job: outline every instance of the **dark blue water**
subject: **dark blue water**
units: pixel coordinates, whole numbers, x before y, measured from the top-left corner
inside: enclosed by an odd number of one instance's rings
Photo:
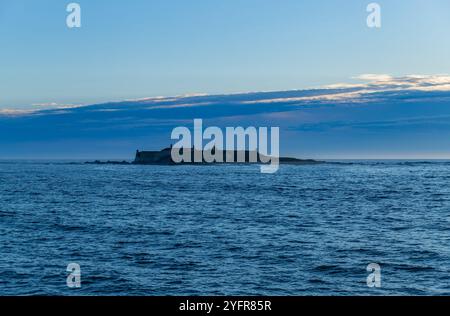
[[[0,166],[0,295],[56,294],[69,295],[248,295],[254,294],[275,295],[374,295],[389,294],[440,295],[450,293],[450,163],[361,163],[344,165],[284,166],[275,175],[261,174],[258,166],[103,166],[76,164],[15,163],[3,162]],[[72,262],[80,264],[82,286],[78,290],[66,287],[67,265]],[[381,265],[382,281],[381,288],[370,288],[366,285],[367,267],[371,262]]]

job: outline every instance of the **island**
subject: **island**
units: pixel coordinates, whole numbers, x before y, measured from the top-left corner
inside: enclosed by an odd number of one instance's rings
[[[92,162],[86,162],[86,164],[109,164],[124,165],[128,164],[141,165],[177,165],[196,164],[194,165],[203,164],[251,164],[263,164],[268,161],[269,158],[259,153],[246,150],[244,151],[228,151],[224,150],[217,154],[222,156],[222,162],[216,162],[210,163],[205,161],[204,156],[205,151],[197,152],[197,154],[201,154],[202,160],[201,162],[183,162],[177,163],[173,161],[171,153],[173,147],[169,147],[158,151],[142,151],[136,150],[134,161],[129,162],[127,161],[101,161],[97,160]],[[302,165],[308,165],[321,164],[325,162],[311,159],[300,159],[288,157],[279,157],[279,164]],[[193,158],[197,151],[191,148],[186,150],[190,153],[187,153]],[[244,158],[244,161],[236,162],[239,155]],[[233,158],[231,162],[227,162],[226,156]],[[215,148],[210,150],[210,154],[215,155]],[[256,161],[249,158],[256,157]],[[183,153],[183,149],[179,150]]]

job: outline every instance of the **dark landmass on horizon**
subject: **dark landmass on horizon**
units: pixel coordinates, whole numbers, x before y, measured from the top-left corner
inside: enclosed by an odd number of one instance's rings
[[[86,164],[107,164],[126,165],[130,164],[139,165],[195,165],[218,164],[266,164],[273,160],[273,157],[263,155],[258,152],[245,150],[245,151],[222,151],[215,152],[215,147],[208,152],[211,155],[222,155],[222,162],[208,162],[204,160],[204,153],[207,151],[197,151],[189,148],[184,154],[188,154],[192,158],[192,162],[174,162],[171,155],[172,148],[166,148],[159,151],[141,151],[137,150],[134,161],[128,161],[124,160],[120,161],[103,161],[97,160],[90,162],[86,162]],[[279,157],[279,164],[304,165],[312,165],[326,163],[323,161],[319,161],[311,159],[300,159],[289,157]],[[194,162],[193,155],[201,153],[202,162]],[[243,157],[244,161],[238,161],[239,154]],[[231,161],[227,161],[227,157],[232,157]],[[251,156],[256,157],[256,161],[251,159]],[[183,149],[179,150],[183,153]]]

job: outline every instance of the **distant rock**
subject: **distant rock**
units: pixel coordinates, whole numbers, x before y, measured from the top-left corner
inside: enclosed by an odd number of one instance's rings
[[[85,162],[85,164],[89,164],[102,165],[106,164],[111,165],[130,165],[131,163],[127,161],[102,161],[96,160],[92,162]]]
[[[171,148],[166,148],[160,151],[136,151],[135,160],[131,163],[142,165],[164,165],[187,164],[211,164],[203,160],[200,162],[189,162],[175,163],[172,159]],[[246,164],[262,164],[269,159],[268,158],[259,153],[246,150],[247,151],[221,151],[222,159],[223,163]],[[301,165],[320,164],[324,162],[309,159],[305,160],[287,157],[279,157],[279,164],[290,164]],[[196,151],[191,148],[187,150],[190,157],[194,157]],[[236,162],[239,154],[243,155],[245,158],[244,162]],[[233,157],[233,162],[225,162],[227,156]],[[255,162],[250,159],[251,155],[257,156],[257,161]],[[211,150],[211,155],[216,155],[215,148]],[[204,151],[202,151],[200,156],[204,157]],[[222,162],[216,162],[213,164],[218,164]],[[219,157],[220,153],[218,153]]]

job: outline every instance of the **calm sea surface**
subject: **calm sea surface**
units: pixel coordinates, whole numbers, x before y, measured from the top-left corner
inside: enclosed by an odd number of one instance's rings
[[[222,295],[380,295],[385,294],[450,295],[450,163],[361,162],[352,164],[329,164],[314,166],[282,166],[277,175],[260,174],[258,166],[127,166],[18,162],[1,162],[0,167],[0,295]],[[81,267],[81,289],[69,289],[66,284],[68,263],[78,263]],[[381,288],[368,288],[366,266],[374,262],[381,266]]]

